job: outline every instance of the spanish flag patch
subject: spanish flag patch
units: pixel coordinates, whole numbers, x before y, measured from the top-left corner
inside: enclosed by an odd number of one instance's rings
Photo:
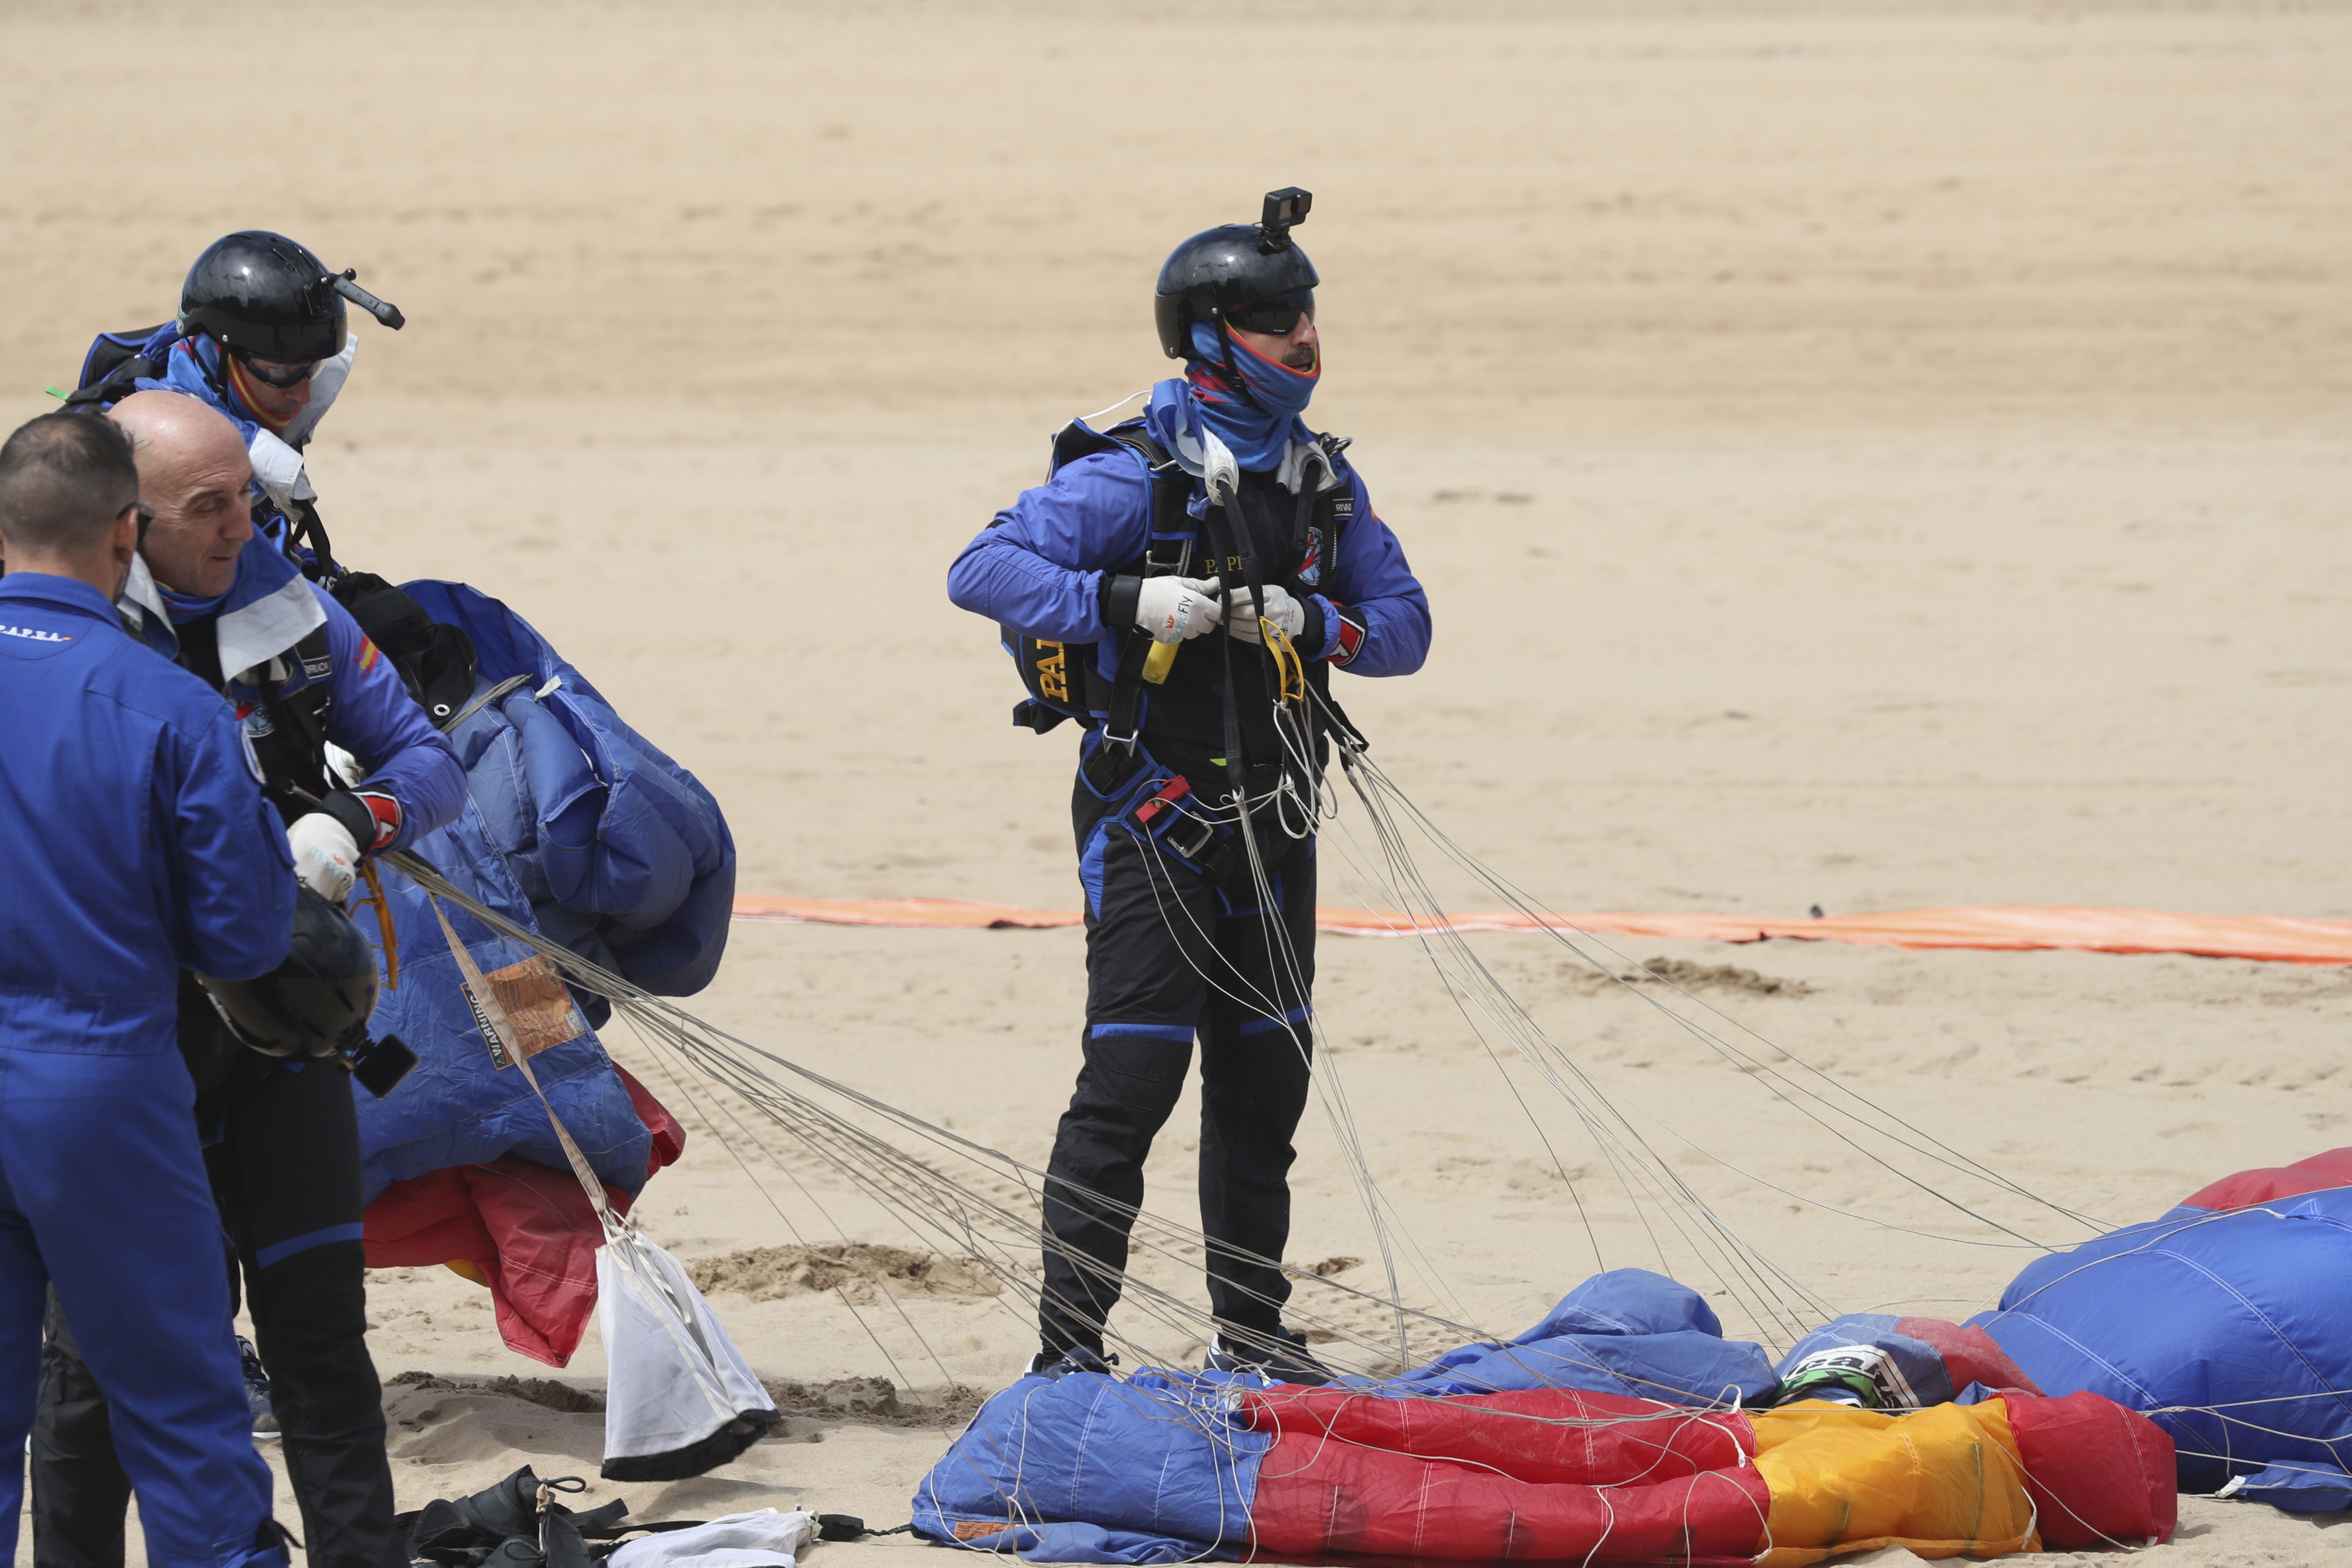
[[[358,661],[359,671],[364,674],[372,671],[379,658],[379,650],[370,638],[363,637],[360,647]]]

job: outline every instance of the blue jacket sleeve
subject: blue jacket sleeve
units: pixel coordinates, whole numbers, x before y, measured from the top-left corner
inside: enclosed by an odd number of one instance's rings
[[[384,790],[401,805],[401,829],[386,848],[400,849],[453,819],[464,806],[467,777],[451,744],[435,727],[404,686],[392,664],[368,641],[348,612],[314,584],[327,616],[332,700],[327,723],[329,738],[356,757],[364,772],[362,787]]]
[[[1425,592],[1413,574],[1398,539],[1373,510],[1363,480],[1350,469],[1348,479],[1357,491],[1354,517],[1343,532],[1328,594],[1312,595],[1321,602],[1325,641],[1318,656],[1358,674],[1378,676],[1411,675],[1424,663],[1433,631]]]
[[[956,605],[1041,638],[1075,642],[1100,641],[1105,635],[1098,598],[1103,574],[1141,558],[1147,547],[1151,510],[1150,483],[1139,458],[1123,451],[1090,454],[1065,466],[1045,484],[1024,491],[964,549],[948,573],[949,597]]]
[[[297,888],[283,819],[261,795],[256,764],[233,712],[225,703],[211,703],[201,721],[165,731],[165,755],[158,759],[159,805],[167,808],[173,880],[181,900],[185,966],[223,979],[242,980],[266,973],[284,961],[289,949]]]

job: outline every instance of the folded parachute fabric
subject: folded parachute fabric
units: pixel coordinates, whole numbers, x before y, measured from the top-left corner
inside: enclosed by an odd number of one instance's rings
[[[1780,1381],[1769,1359],[1755,1343],[1725,1340],[1718,1317],[1696,1291],[1647,1269],[1627,1268],[1605,1272],[1585,1280],[1533,1327],[1511,1341],[1462,1346],[1421,1367],[1383,1381],[1348,1379],[1351,1385],[1392,1394],[1458,1394],[1565,1387],[1694,1404],[1753,1404],[1768,1398]]]
[[[422,580],[404,587],[436,623],[463,629],[479,655],[474,696],[446,726],[467,775],[467,802],[458,816],[413,847],[442,876],[488,908],[659,994],[689,995],[709,983],[724,952],[735,878],[735,850],[718,804],[692,775],[629,728],[580,671],[504,605],[462,584]],[[358,1100],[366,1190],[371,1200],[391,1183],[512,1154],[559,1170],[567,1165],[544,1109],[519,1073],[494,1064],[458,983],[456,961],[424,891],[389,870],[384,889],[400,962],[398,984],[383,988],[372,1026],[375,1035],[398,1034],[420,1062],[390,1098]],[[606,1186],[634,1194],[647,1178],[648,1132],[593,1030],[609,1016],[604,998],[566,992],[548,966],[454,907],[448,912],[460,940],[530,1037],[524,1044],[547,1098]]]
[[[2047,1391],[2088,1390],[2149,1415],[2176,1445],[2179,1489],[2262,1500],[2295,1512],[2352,1508],[2352,1149],[2346,1148],[2291,1166],[2241,1173],[2210,1185],[2157,1220],[2123,1228],[2028,1266],[2002,1295],[1998,1310],[1972,1319]]]
[[[916,1532],[935,1541],[1040,1561],[1145,1563],[1203,1559],[1637,1562],[1761,1561],[1769,1568],[1800,1568],[1838,1553],[1901,1544],[1926,1557],[2153,1542],[2174,1528],[2170,1445],[2149,1422],[2093,1394],[2056,1400],[2017,1394],[1898,1415],[1812,1402],[1761,1413],[1708,1409],[1567,1389],[1402,1398],[1349,1389],[1257,1385],[1217,1374],[1142,1373],[1128,1381],[1082,1373],[1022,1380],[992,1399],[922,1484],[915,1499]]]
[[[2331,1188],[2352,1186],[2352,1147],[2331,1150],[2283,1167],[2259,1168],[2235,1173],[2211,1184],[2182,1200],[2181,1207],[2210,1211],[2223,1211],[2293,1197]]]
[[[714,977],[724,950],[735,889],[736,848],[716,801],[693,775],[628,725],[583,675],[509,606],[464,584],[425,580],[402,585],[436,622],[462,626],[478,652],[478,675],[470,713],[448,731],[466,766],[477,812],[529,900],[535,927],[571,950],[658,995],[693,995]],[[591,1023],[603,1024],[601,1009],[591,1004]]]
[[[446,1168],[391,1184],[368,1205],[364,1216],[366,1260],[370,1268],[446,1265],[489,1290],[501,1339],[511,1351],[552,1366],[565,1366],[582,1339],[597,1302],[596,1251],[604,1243],[602,1225],[573,1174],[509,1155],[485,1163]],[[623,1068],[614,1068],[650,1136],[649,1173],[676,1161],[684,1149],[684,1132],[664,1106]],[[617,1212],[626,1214],[632,1201],[629,1194],[607,1185],[604,1195]]]

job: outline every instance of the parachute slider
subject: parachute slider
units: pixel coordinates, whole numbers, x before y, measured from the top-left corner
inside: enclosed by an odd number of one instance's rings
[[[404,326],[404,315],[396,306],[375,296],[356,283],[356,268],[347,268],[331,279],[334,292],[369,313],[388,329],[397,331]]]

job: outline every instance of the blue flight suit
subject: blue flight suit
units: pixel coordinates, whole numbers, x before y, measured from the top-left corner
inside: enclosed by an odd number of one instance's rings
[[[378,1375],[366,1350],[362,1188],[352,1082],[331,1062],[274,1062],[237,1047],[196,997],[182,1015],[179,1049],[194,1071],[215,1199],[239,1265],[261,1354],[269,1370],[281,1448],[313,1568],[384,1568],[407,1560],[396,1535]],[[240,552],[235,584],[212,613],[176,628],[147,573],[134,570],[121,607],[144,641],[166,660],[204,647],[248,741],[281,762],[307,749],[276,729],[296,723],[287,702],[272,703],[258,683],[268,679],[287,699],[327,692],[321,736],[352,753],[366,774],[356,792],[375,814],[379,850],[405,847],[462,810],[467,780],[451,747],[347,612],[258,532]],[[37,1568],[118,1568],[130,1490],[108,1425],[120,1426],[81,1364],[89,1338],[73,1306],[65,1302],[44,1363],[43,1409],[32,1448]]]
[[[127,637],[112,605],[87,584],[19,572],[0,582],[0,1552],[13,1560],[23,1486],[20,1455],[32,1423],[45,1296],[50,1284],[79,1331],[89,1364],[115,1405],[114,1439],[136,1489],[150,1563],[161,1568],[221,1568],[287,1562],[271,1514],[272,1476],[253,1447],[214,1205],[192,1115],[194,1091],[174,1040],[181,968],[234,979],[259,976],[285,959],[297,893],[282,820],[262,797],[250,752],[221,696]]]
[[[215,656],[225,679],[223,689],[257,742],[270,736],[274,723],[254,677],[277,663],[283,677],[278,692],[290,698],[320,679],[329,687],[324,737],[352,753],[366,773],[357,790],[391,797],[399,810],[379,816],[381,826],[398,826],[379,843],[360,842],[362,851],[402,849],[455,817],[465,805],[467,778],[453,747],[410,695],[394,667],[365,637],[351,616],[326,590],[309,581],[278,546],[257,531],[241,550],[235,582],[211,620]],[[122,604],[139,636],[166,658],[180,658],[182,639],[143,567],[135,568]],[[324,631],[326,668],[312,668],[296,651],[304,638]]]
[[[1105,742],[1107,710],[1094,704],[1073,796],[1073,819],[1086,905],[1088,984],[1083,1068],[1056,1133],[1044,1192],[1045,1256],[1039,1341],[1048,1358],[1075,1348],[1100,1352],[1105,1323],[1120,1295],[1146,1154],[1184,1089],[1196,1038],[1202,1082],[1199,1191],[1212,1310],[1224,1331],[1273,1334],[1290,1288],[1279,1265],[1289,1234],[1291,1142],[1309,1087],[1317,868],[1312,823],[1274,805],[1254,817],[1267,896],[1257,897],[1234,832],[1195,806],[1230,795],[1229,733],[1238,741],[1246,798],[1281,800],[1277,780],[1305,764],[1274,730],[1265,655],[1220,628],[1183,645],[1166,683],[1143,686],[1133,750]],[[1423,664],[1432,636],[1430,606],[1394,533],[1375,515],[1362,478],[1334,450],[1294,441],[1273,471],[1245,471],[1230,516],[1213,525],[1200,479],[1190,481],[1188,533],[1156,531],[1154,479],[1142,457],[1125,447],[1076,457],[997,516],[963,551],[948,574],[951,601],[1038,640],[1093,645],[1097,691],[1114,680],[1147,545],[1192,538],[1189,576],[1242,582],[1244,556],[1304,606],[1297,647],[1318,690],[1329,667],[1373,676],[1409,675]]]

